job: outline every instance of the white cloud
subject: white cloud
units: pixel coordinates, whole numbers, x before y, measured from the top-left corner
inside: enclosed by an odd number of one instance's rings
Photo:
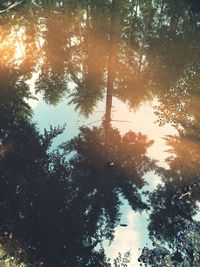
[[[137,248],[141,248],[143,245],[143,243],[141,239],[141,216],[143,215],[134,212],[130,210],[127,214],[127,227],[124,227],[118,226],[115,231],[115,237],[113,242],[107,250],[107,254],[112,260],[117,257],[119,252],[123,255],[126,251],[130,251],[131,253],[131,261],[128,266],[131,267],[139,267],[139,263],[137,260],[140,254],[140,250]]]

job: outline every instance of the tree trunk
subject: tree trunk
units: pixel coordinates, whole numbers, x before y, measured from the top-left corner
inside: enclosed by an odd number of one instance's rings
[[[107,84],[106,104],[105,125],[106,139],[109,140],[109,133],[111,120],[112,100],[113,90],[114,78],[115,78],[116,60],[117,46],[119,34],[120,24],[119,6],[120,0],[113,0],[112,3],[111,9],[112,15],[111,13],[110,31],[109,50],[108,63]]]

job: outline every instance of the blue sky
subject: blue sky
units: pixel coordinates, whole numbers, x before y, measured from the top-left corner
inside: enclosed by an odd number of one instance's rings
[[[156,100],[143,105],[136,111],[130,111],[128,107],[123,103],[115,98],[113,98],[113,110],[115,110],[112,115],[112,120],[127,121],[129,122],[122,122],[114,121],[113,126],[119,129],[122,135],[130,130],[148,135],[149,139],[153,139],[154,143],[148,151],[149,156],[159,161],[159,165],[166,167],[164,160],[169,155],[165,152],[167,148],[162,138],[166,135],[177,133],[175,129],[169,125],[159,127],[155,122],[157,118],[153,111],[153,107],[156,103]],[[100,125],[100,121],[103,115],[101,111],[105,110],[105,102],[103,101],[98,104],[93,114],[87,119],[75,111],[74,106],[68,104],[69,100],[64,98],[57,106],[49,106],[42,100],[42,96],[38,95],[38,101],[33,101],[29,102],[33,108],[34,112],[33,121],[36,122],[41,132],[46,128],[48,129],[50,126],[63,126],[66,122],[66,129],[62,135],[56,138],[53,147],[55,147],[64,141],[70,140],[74,136],[78,134],[80,126],[89,126]],[[113,242],[106,250],[108,257],[113,258],[117,257],[119,252],[123,253],[130,249],[131,252],[131,261],[128,267],[138,267],[139,265],[137,259],[140,253],[140,248],[144,247],[146,243],[150,244],[147,227],[148,223],[148,215],[144,211],[142,214],[134,212],[132,210],[126,201],[123,201],[123,205],[121,209],[122,216],[121,223],[126,223],[127,227],[118,226],[115,230],[115,237]],[[149,188],[153,189],[161,182],[159,177],[152,172],[146,174],[145,178],[149,183]]]

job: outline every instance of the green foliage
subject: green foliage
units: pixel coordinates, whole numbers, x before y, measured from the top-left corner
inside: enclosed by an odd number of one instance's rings
[[[122,257],[122,255],[120,252],[119,255],[114,261],[114,266],[117,267],[125,267],[129,266],[127,265],[130,261],[130,253],[128,250]]]
[[[103,128],[96,128],[90,129],[83,126],[80,130],[80,134],[69,142],[60,147],[64,149],[65,153],[72,153],[72,157],[70,160],[71,172],[70,174],[71,180],[79,185],[79,190],[77,191],[77,195],[81,200],[80,205],[88,205],[89,202],[88,217],[98,222],[101,217],[105,216],[106,229],[110,229],[111,231],[107,237],[113,239],[112,232],[117,223],[119,223],[120,216],[119,209],[121,202],[119,197],[120,193],[126,198],[133,209],[140,211],[147,207],[141,198],[138,189],[142,187],[144,184],[142,177],[144,173],[152,169],[154,165],[153,161],[149,160],[145,154],[147,149],[151,144],[151,142],[147,141],[146,137],[142,135],[129,132],[122,138],[116,129],[110,129],[112,138],[107,144],[105,132]]]
[[[168,159],[169,170],[158,170],[165,183],[150,194],[146,194],[150,203],[149,228],[150,236],[154,242],[154,249],[144,248],[140,260],[148,266],[199,266],[199,223],[192,218],[198,210],[199,192],[199,123],[200,119],[199,104],[199,26],[198,7],[191,1],[156,0],[130,1],[107,0],[97,1],[84,0],[46,1],[35,0],[22,2],[8,1],[0,4],[0,25],[1,29],[0,46],[0,179],[0,229],[1,241],[10,256],[14,255],[18,262],[23,261],[39,266],[43,261],[43,266],[111,266],[102,249],[96,249],[106,239],[112,240],[115,226],[119,223],[120,215],[121,195],[128,201],[133,210],[140,211],[148,207],[141,197],[140,190],[145,184],[143,177],[146,172],[157,169],[155,162],[146,157],[146,151],[152,143],[143,135],[130,132],[123,136],[110,126],[112,102],[114,96],[127,103],[131,109],[137,109],[143,102],[156,97],[160,101],[157,109],[160,125],[170,121],[179,131],[179,135],[166,138],[175,156]],[[35,91],[41,93],[48,104],[55,105],[64,97],[68,97],[70,101],[86,118],[92,113],[98,102],[107,94],[106,112],[106,121],[102,127],[90,129],[86,127],[82,127],[78,136],[64,144],[56,151],[50,152],[51,145],[55,137],[63,132],[64,128],[51,128],[43,134],[39,133],[37,126],[31,123],[32,112],[26,100],[32,98],[27,82],[36,71],[39,75],[35,84]],[[124,259],[121,254],[114,262],[114,266],[128,266],[130,254],[126,253]],[[16,55],[16,46],[20,52]]]

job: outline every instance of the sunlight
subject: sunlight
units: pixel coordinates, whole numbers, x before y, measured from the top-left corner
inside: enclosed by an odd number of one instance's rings
[[[199,236],[200,228],[200,171],[200,118],[199,105],[200,99],[199,86],[200,78],[199,57],[199,16],[189,3],[193,1],[130,0],[86,1],[47,1],[5,0],[0,2],[0,139],[1,192],[0,255],[0,267],[57,266],[61,267],[86,266],[125,266],[129,267],[150,266],[200,266],[200,240]]]
[[[148,156],[159,161],[159,166],[167,167],[165,160],[169,154],[167,151],[170,148],[166,145],[166,141],[163,138],[167,135],[172,135],[177,134],[177,130],[172,126],[168,123],[163,126],[159,126],[156,122],[158,119],[157,115],[154,112],[154,106],[158,104],[156,100],[144,104],[136,111],[130,111],[126,104],[115,98],[113,100],[113,110],[117,111],[112,113],[113,126],[114,126],[120,129],[121,133],[123,134],[131,130],[131,131],[140,132],[148,136],[148,138],[154,140],[153,144],[148,150]]]
[[[15,28],[10,31],[12,32],[10,32],[5,35],[0,35],[0,59],[7,62],[9,60],[11,60],[18,64],[21,63],[24,58],[25,52],[24,35],[24,29],[22,28],[16,28],[15,26]]]

